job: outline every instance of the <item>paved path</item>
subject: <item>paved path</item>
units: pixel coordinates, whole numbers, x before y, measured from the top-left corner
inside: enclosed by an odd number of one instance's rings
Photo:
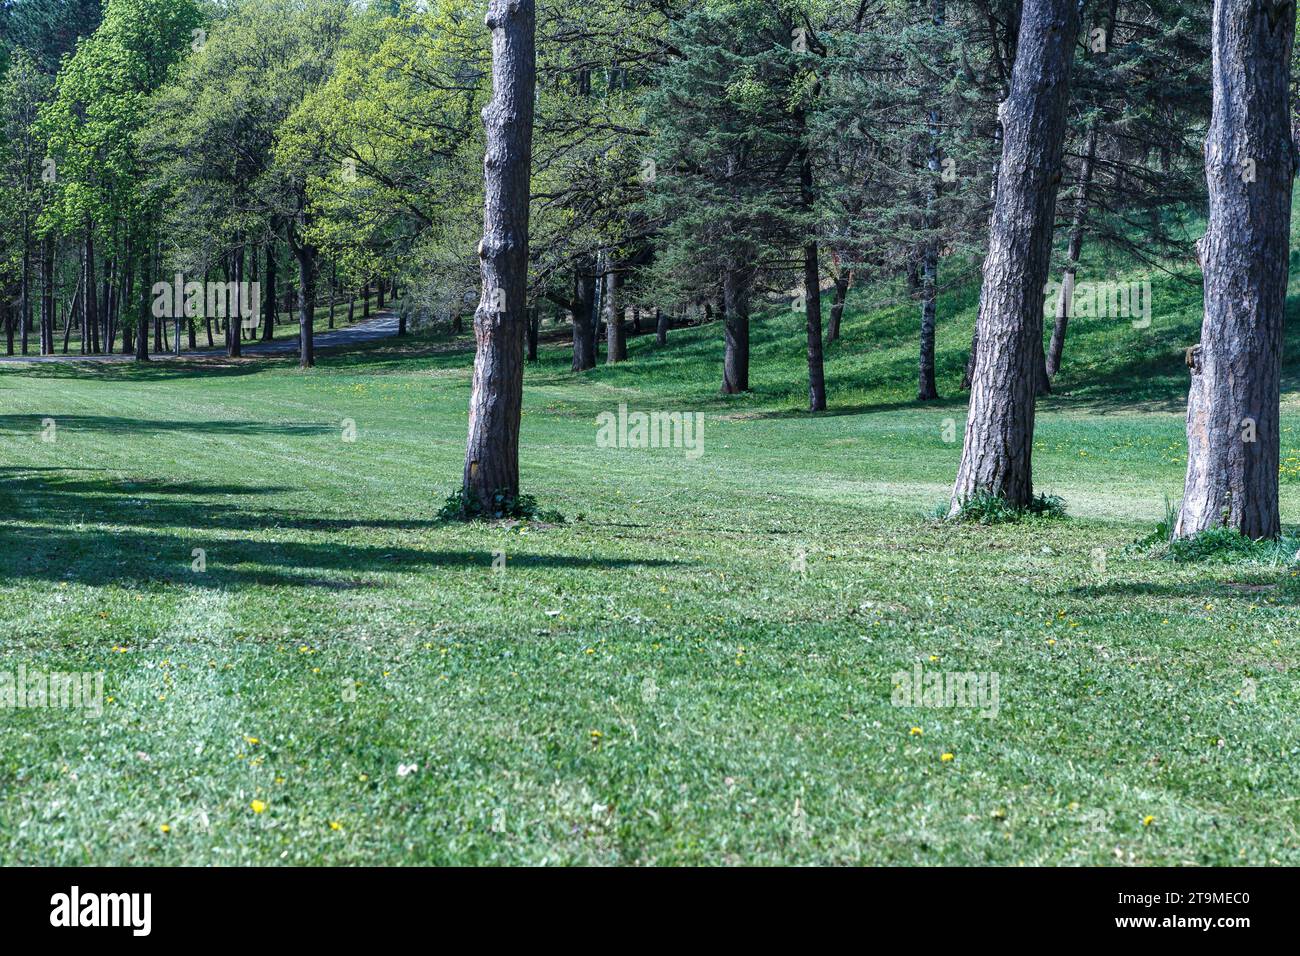
[[[398,319],[394,313],[386,310],[369,319],[345,328],[316,332],[314,346],[316,350],[344,348],[397,335]],[[269,342],[249,341],[242,343],[241,356],[297,354],[300,348],[295,326],[285,325],[277,329],[284,337]],[[72,353],[59,355],[0,356],[0,362],[19,363],[76,362],[133,362],[133,356],[116,354],[83,355]],[[226,358],[225,347],[181,352],[180,359]],[[151,353],[151,358],[162,360],[179,358],[174,352]]]

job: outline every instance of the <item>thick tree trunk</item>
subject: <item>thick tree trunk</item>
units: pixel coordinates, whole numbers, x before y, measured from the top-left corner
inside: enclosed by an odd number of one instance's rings
[[[1210,212],[1205,236],[1197,243],[1204,277],[1204,314],[1200,345],[1188,352],[1191,375],[1187,416],[1188,462],[1183,499],[1173,536],[1186,538],[1213,527],[1226,526],[1254,539],[1277,537],[1280,531],[1278,494],[1280,366],[1287,282],[1291,200],[1296,154],[1289,130],[1289,82],[1296,8],[1269,0],[1216,0],[1213,17],[1212,62],[1213,110],[1204,152]]]
[[[850,282],[850,274],[846,271],[835,279],[835,283],[829,320],[826,336],[826,344],[829,345],[840,338],[842,318],[847,292]]]
[[[621,274],[611,266],[604,278],[604,285],[601,303],[601,309],[606,330],[606,363],[610,365],[627,359],[626,333],[620,296]]]
[[[468,438],[463,480],[463,497],[490,514],[497,493],[514,500],[519,494],[518,442],[522,405],[522,366],[524,313],[527,294],[531,157],[535,78],[535,0],[490,0],[486,22],[492,34],[493,96],[482,112],[486,130],[484,234],[478,248],[482,281],[481,298],[474,317],[476,353],[469,406]]]
[[[724,356],[724,374],[722,388],[723,394],[735,394],[749,390],[749,300],[748,277],[738,270],[728,270],[724,276],[723,286],[724,330],[725,343]]]
[[[655,311],[657,344],[662,345],[666,344],[669,325],[669,318],[666,312],[661,308],[656,307]]]
[[[956,513],[969,498],[982,492],[1001,497],[1014,506],[1025,506],[1032,500],[1032,450],[1035,392],[1042,363],[1043,290],[1048,270],[1071,69],[1081,16],[1074,0],[1025,0],[1010,93],[999,109],[1004,136],[997,198],[994,206],[978,316],[979,351],[974,370],[962,458],[951,498],[951,512]]]
[[[577,268],[575,276],[575,292],[573,320],[573,355],[572,370],[576,372],[594,368],[595,364],[596,343],[595,314],[595,287],[596,279],[593,268],[589,265]]]

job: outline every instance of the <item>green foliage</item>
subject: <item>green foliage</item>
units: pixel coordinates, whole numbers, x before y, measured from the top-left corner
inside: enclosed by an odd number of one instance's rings
[[[447,497],[436,516],[439,522],[486,520],[510,520],[539,521],[555,524],[563,523],[565,519],[558,511],[540,509],[534,496],[529,494],[514,495],[503,489],[494,493],[491,506],[486,509],[473,495],[466,495],[463,489],[459,489]]]
[[[986,492],[981,492],[963,501],[957,512],[949,516],[947,508],[942,506],[936,516],[957,522],[987,525],[1019,522],[1026,519],[1062,519],[1067,516],[1063,499],[1056,495],[1042,494],[1034,496],[1028,505],[1021,507],[1012,506],[1002,497]]]

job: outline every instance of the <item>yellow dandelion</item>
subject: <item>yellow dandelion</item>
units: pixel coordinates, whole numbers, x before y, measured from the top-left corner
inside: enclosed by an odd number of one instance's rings
[[[954,753],[948,752],[941,755],[941,762],[950,762],[954,760]]]
[[[1152,815],[1148,815],[1143,818],[1142,824],[1144,827],[1148,827],[1156,822],[1156,817]]]
[[[255,799],[249,804],[255,814],[261,814],[266,810],[267,806],[265,802]]]
[[[164,823],[160,827],[160,831],[165,834],[170,833],[171,829],[169,825]]]
[[[923,735],[924,732],[922,728],[918,726],[915,726],[910,729],[909,734],[911,736],[918,736]]]
[[[341,822],[337,821],[330,821],[329,824],[331,830],[338,831],[342,830],[342,826]]]

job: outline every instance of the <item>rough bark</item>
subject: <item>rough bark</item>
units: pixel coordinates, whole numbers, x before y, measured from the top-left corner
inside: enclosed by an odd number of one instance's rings
[[[666,312],[661,308],[655,308],[656,332],[657,345],[664,345],[667,341],[667,334],[669,326],[669,318]]]
[[[482,112],[486,130],[484,234],[478,248],[482,281],[481,298],[474,317],[476,352],[469,409],[468,438],[463,480],[464,498],[490,513],[497,493],[516,498],[519,491],[518,445],[522,403],[522,364],[528,261],[530,180],[535,78],[535,0],[490,0],[485,22],[492,33],[493,96]]]
[[[1057,187],[1060,175],[1070,74],[1080,19],[1076,0],[1025,0],[1009,96],[999,108],[1004,140],[977,323],[978,343],[962,457],[950,504],[954,514],[974,495],[987,492],[1022,508],[1032,500],[1032,451],[1035,393],[1042,364],[1043,289],[1048,271]]]
[[[749,294],[748,277],[738,270],[729,270],[724,274],[723,285],[724,331],[725,344],[724,355],[724,372],[722,390],[723,394],[735,394],[749,390]]]
[[[1269,0],[1215,0],[1212,39],[1212,116],[1204,150],[1209,202],[1208,230],[1198,245],[1204,278],[1204,313],[1200,345],[1187,352],[1191,375],[1187,417],[1188,461],[1182,505],[1174,531],[1175,537],[1188,537],[1212,527],[1227,526],[1255,539],[1276,537],[1280,530],[1278,496],[1280,363],[1287,282],[1291,196],[1297,154],[1289,132],[1289,81],[1296,8]]]

